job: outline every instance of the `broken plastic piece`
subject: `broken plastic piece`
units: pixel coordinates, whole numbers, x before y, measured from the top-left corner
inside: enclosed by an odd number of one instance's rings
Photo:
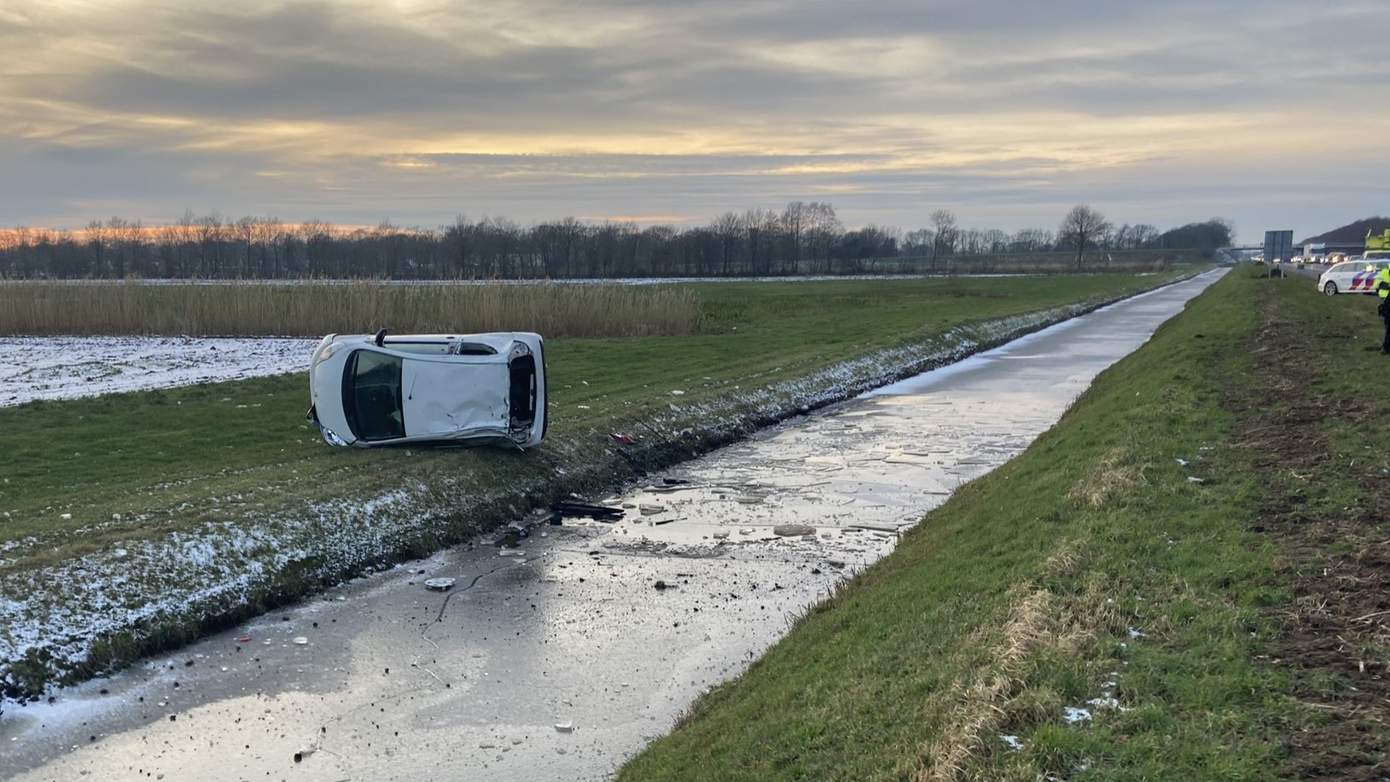
[[[446,591],[454,586],[456,579],[448,577],[438,577],[425,580],[424,585],[429,589],[439,591]]]
[[[592,518],[601,521],[615,521],[622,518],[624,514],[622,509],[605,506],[573,502],[559,502],[552,507],[554,511],[566,516],[583,517]]]
[[[617,443],[625,445],[635,445],[636,439],[628,434],[616,433],[610,433],[610,438]]]

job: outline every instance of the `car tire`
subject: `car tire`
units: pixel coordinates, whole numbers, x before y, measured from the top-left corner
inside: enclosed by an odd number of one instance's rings
[[[1338,294],[1338,289],[1336,283],[1331,280],[1324,285],[1323,290],[1324,293],[1329,296],[1334,296]]]

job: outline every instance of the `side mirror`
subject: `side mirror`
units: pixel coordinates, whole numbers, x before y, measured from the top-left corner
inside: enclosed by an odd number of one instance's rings
[[[379,347],[383,346],[384,340],[388,330],[382,327],[375,335],[373,341],[375,345]]]

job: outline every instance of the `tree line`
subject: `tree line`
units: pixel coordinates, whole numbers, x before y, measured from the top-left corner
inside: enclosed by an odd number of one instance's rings
[[[22,228],[0,232],[0,278],[156,278],[189,279],[367,278],[416,279],[615,278],[645,276],[761,276],[863,273],[885,259],[912,259],[915,269],[930,271],[973,258],[1002,254],[1075,253],[1076,266],[1083,266],[1088,253],[1142,249],[1182,249],[1207,253],[1232,242],[1233,226],[1220,218],[1162,231],[1148,224],[1114,226],[1090,206],[1077,206],[1068,213],[1057,230],[1027,229],[1011,232],[961,227],[953,211],[942,209],[929,214],[929,226],[906,232],[876,225],[846,230],[830,203],[794,201],[780,212],[761,209],[725,213],[703,226],[685,228],[618,222],[590,223],[572,218],[523,226],[502,218],[465,219],[434,229],[397,227],[386,221],[375,227],[342,227],[317,220],[291,224],[269,216],[225,220],[216,215],[197,216],[188,211],[174,224],[151,226],[113,216],[76,231]]]

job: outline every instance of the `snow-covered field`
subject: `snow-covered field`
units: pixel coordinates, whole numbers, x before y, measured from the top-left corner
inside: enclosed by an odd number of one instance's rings
[[[62,399],[237,379],[305,370],[317,340],[284,338],[122,337],[6,337],[0,340],[0,406],[10,406],[40,399]]]

